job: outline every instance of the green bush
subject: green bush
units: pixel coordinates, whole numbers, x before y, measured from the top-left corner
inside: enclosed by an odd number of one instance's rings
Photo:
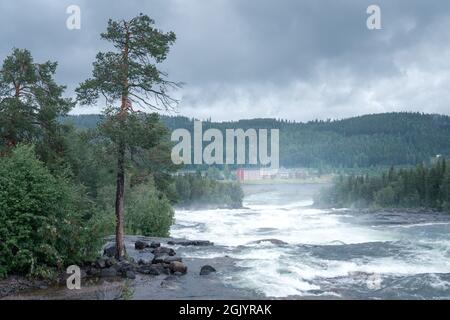
[[[169,230],[173,222],[174,213],[170,202],[164,194],[156,189],[154,182],[150,181],[136,185],[132,188],[127,186],[125,192],[125,209],[124,207],[125,230],[126,234],[142,235],[147,236],[157,236],[164,237],[169,235]],[[115,230],[114,195],[115,187],[112,185],[100,188],[97,201],[99,208],[95,217],[96,224],[102,227],[99,233],[103,236],[114,234]]]
[[[169,235],[169,230],[173,222],[174,213],[169,200],[161,193],[156,189],[153,183],[149,183],[136,186],[130,191],[125,207],[125,227],[128,234],[137,234],[147,236],[156,236],[165,237]]]
[[[91,222],[90,218],[92,206],[83,194],[83,189],[72,184],[67,178],[60,176],[53,176],[45,166],[36,158],[34,147],[25,145],[20,145],[13,150],[11,156],[0,159],[0,276],[5,276],[10,273],[21,274],[44,277],[50,277],[55,270],[70,264],[79,263],[91,258],[96,254],[99,243],[98,239],[95,235],[95,227]]]

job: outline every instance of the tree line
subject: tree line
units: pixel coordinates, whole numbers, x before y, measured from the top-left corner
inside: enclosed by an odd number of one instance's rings
[[[340,120],[317,120],[304,123],[272,119],[261,119],[243,120],[232,122],[203,122],[204,130],[215,128],[221,130],[241,128],[245,130],[250,128],[280,129],[280,164],[285,167],[307,167],[324,169],[345,168],[365,168],[383,166],[388,167],[392,165],[399,166],[415,165],[427,161],[438,154],[450,155],[450,117],[443,115],[427,114],[408,112],[387,113],[367,115]],[[162,120],[171,131],[180,128],[189,129],[192,135],[193,125],[193,119],[179,116],[161,116]],[[103,118],[98,115],[81,115],[68,117],[64,121],[75,123],[76,127],[86,128],[93,126]]]
[[[389,170],[379,175],[372,176],[368,175],[354,175],[346,177],[340,176],[333,186],[323,191],[316,200],[317,204],[336,207],[362,207],[385,208],[430,208],[438,210],[450,212],[450,160],[438,159],[430,166],[426,166],[419,164],[416,168],[408,169],[396,169],[393,167]]]

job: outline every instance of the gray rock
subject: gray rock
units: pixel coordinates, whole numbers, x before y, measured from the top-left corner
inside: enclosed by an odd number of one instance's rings
[[[115,257],[116,253],[116,248],[115,244],[111,244],[107,245],[104,249],[104,255],[108,257]]]
[[[127,270],[129,271],[126,271],[125,276],[126,278],[131,279],[135,279],[136,277],[135,273],[131,270]]]
[[[170,257],[168,254],[163,253],[161,254],[156,254],[154,257],[154,258],[152,262],[153,264],[164,263],[166,259]]]
[[[95,265],[97,268],[104,269],[106,266],[106,260],[108,260],[102,257],[96,260]]]
[[[206,266],[202,266],[200,271],[200,275],[210,275],[208,274],[212,273],[216,272],[216,269],[213,267],[209,265],[204,265]]]
[[[169,243],[167,244],[171,245],[190,246],[210,246],[214,243],[207,240],[172,240],[167,242]]]
[[[187,272],[187,266],[185,266],[182,262],[174,261],[170,263],[169,268],[171,273],[174,273],[179,272],[182,274],[186,274]]]
[[[176,255],[175,251],[171,248],[163,247],[157,247],[151,252],[156,255],[161,254],[167,254],[171,256],[172,256]]]
[[[165,269],[161,266],[151,265],[143,265],[143,266],[138,267],[136,271],[143,274],[152,275],[157,276],[163,273],[165,273]]]
[[[182,258],[181,257],[173,256],[170,256],[166,257],[163,261],[164,263],[169,264],[172,262],[176,261],[178,262],[182,262]]]
[[[110,268],[106,268],[101,270],[100,272],[100,276],[103,278],[116,277],[117,275],[117,270],[115,268],[111,267]]]
[[[146,254],[139,258],[138,263],[139,264],[141,265],[146,264],[151,264],[155,257],[155,255],[150,253],[144,253]]]
[[[151,242],[150,247],[150,248],[154,248],[152,249],[160,247],[162,245],[158,242]]]
[[[151,246],[147,243],[143,241],[138,240],[138,241],[135,242],[135,249],[138,250],[144,250],[144,249],[149,247]]]

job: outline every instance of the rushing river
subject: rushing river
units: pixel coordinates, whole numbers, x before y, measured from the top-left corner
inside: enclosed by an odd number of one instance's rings
[[[213,248],[200,248],[186,254],[192,257],[214,258],[228,256],[235,259],[236,270],[218,274],[226,284],[232,287],[252,290],[267,297],[366,298],[399,299],[450,299],[450,215],[443,214],[397,213],[366,213],[349,210],[322,210],[311,208],[313,193],[318,191],[318,185],[283,185],[273,186],[262,185],[258,186],[245,186],[244,209],[230,210],[177,210],[176,221],[171,230],[171,237],[211,240],[216,244]],[[263,239],[279,239],[287,244],[259,241]]]

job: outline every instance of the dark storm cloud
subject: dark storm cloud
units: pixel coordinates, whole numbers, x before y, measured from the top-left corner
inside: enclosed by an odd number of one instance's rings
[[[68,94],[72,94],[76,85],[90,75],[91,65],[97,51],[108,49],[108,44],[101,41],[98,36],[105,28],[107,19],[129,18],[142,11],[154,18],[161,29],[175,31],[179,39],[162,68],[170,73],[172,78],[187,83],[179,93],[182,97],[180,113],[206,118],[211,116],[215,119],[235,119],[243,117],[284,117],[302,120],[315,118],[340,117],[366,113],[408,109],[429,112],[449,113],[447,102],[450,97],[450,1],[404,0],[400,1],[332,0],[181,0],[125,1],[51,0],[31,1],[14,1],[4,1],[0,4],[2,39],[0,47],[0,56],[4,57],[14,47],[29,48],[37,60],[55,60],[59,62],[58,80],[68,85]],[[82,17],[81,30],[72,31],[65,28],[66,8],[72,4],[80,5]],[[366,26],[366,9],[371,3],[381,6],[382,30],[369,31]],[[77,108],[76,112],[88,112],[82,108]]]

